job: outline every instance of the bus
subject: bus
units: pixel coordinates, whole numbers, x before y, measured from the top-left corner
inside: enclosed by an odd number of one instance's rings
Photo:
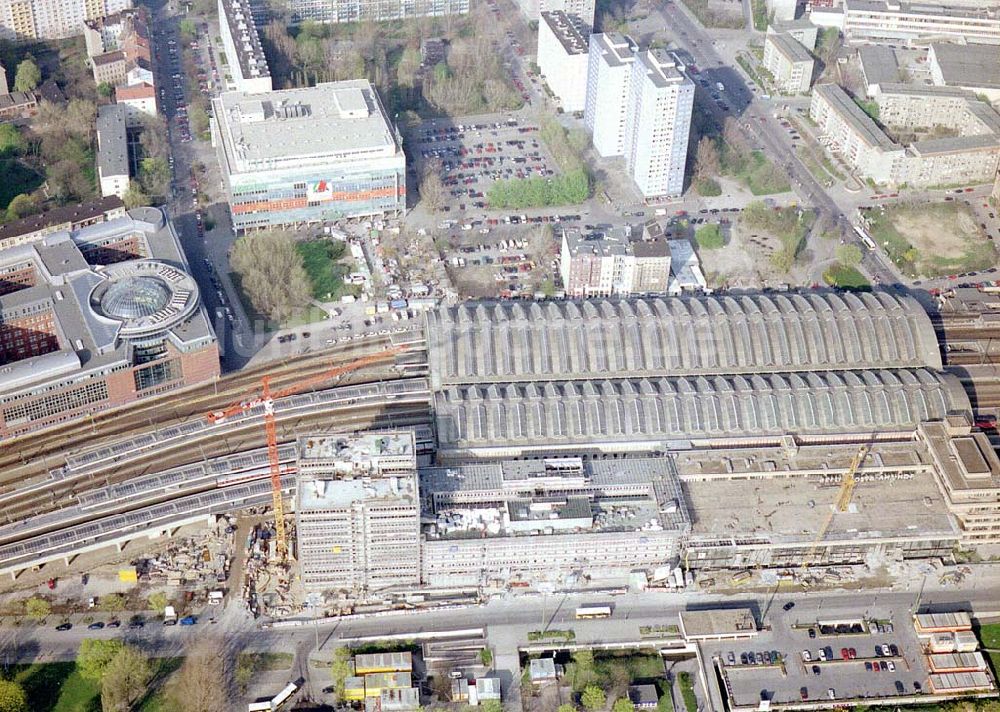
[[[865,229],[859,225],[854,225],[853,228],[856,234],[859,236],[863,243],[869,251],[873,251],[877,249],[877,245],[871,238]]]
[[[611,618],[612,613],[612,607],[604,605],[585,605],[576,608],[576,619],[583,619]]]

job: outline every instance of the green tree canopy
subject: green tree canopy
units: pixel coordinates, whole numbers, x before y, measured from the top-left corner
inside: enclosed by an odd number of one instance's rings
[[[595,685],[588,685],[584,690],[581,696],[581,702],[586,709],[593,712],[604,707],[606,703],[606,696],[603,690],[599,687]]]
[[[0,124],[0,158],[15,156],[24,153],[27,147],[27,141],[17,126],[8,123]]]
[[[343,699],[346,679],[350,676],[351,672],[350,662],[351,656],[351,650],[343,645],[335,649],[331,665],[331,671],[333,682],[335,700],[339,701]]]
[[[159,615],[163,613],[165,608],[168,604],[169,600],[166,594],[162,592],[154,592],[148,596],[147,603],[151,609],[155,611]]]
[[[146,655],[133,646],[125,645],[110,661],[104,671],[101,687],[102,712],[130,712],[137,701],[145,694],[151,675],[151,669]]]
[[[101,681],[106,670],[111,662],[124,648],[124,644],[118,640],[106,640],[86,639],[82,641],[77,655],[76,664],[77,669],[84,678],[97,682]]]
[[[13,90],[19,92],[29,92],[34,90],[41,82],[41,72],[38,66],[30,56],[18,64],[15,75]]]
[[[617,699],[612,708],[612,712],[635,712],[635,704],[626,696]]]
[[[0,712],[29,712],[27,698],[24,690],[19,683],[11,680],[6,680],[0,679]]]
[[[26,612],[29,618],[36,620],[41,620],[48,616],[51,610],[51,606],[47,600],[36,597],[31,597],[26,603]]]

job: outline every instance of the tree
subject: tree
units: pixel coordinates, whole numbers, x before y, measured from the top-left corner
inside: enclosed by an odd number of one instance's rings
[[[168,686],[166,696],[179,712],[215,712],[228,708],[229,697],[226,682],[228,675],[228,661],[220,638],[213,637],[205,637],[199,639],[188,649],[183,663]]]
[[[311,299],[311,287],[300,255],[295,248],[294,239],[290,234],[277,231],[266,231],[242,237],[236,241],[231,252],[231,265],[240,277],[242,287],[258,312],[276,321],[282,321],[298,310],[308,305]]]
[[[13,124],[5,123],[0,125],[0,158],[15,156],[24,153],[27,147],[27,141],[19,129]]]
[[[863,255],[861,248],[856,245],[847,244],[837,246],[835,253],[838,261],[845,266],[855,267],[861,262]]]
[[[189,42],[197,37],[197,27],[195,22],[189,18],[184,18],[179,24],[179,30],[181,35],[184,40]]]
[[[133,180],[129,182],[129,186],[122,198],[127,209],[151,205],[151,198],[143,191],[141,184],[137,181]]]
[[[718,148],[715,141],[711,138],[707,136],[703,136],[699,141],[697,145],[694,171],[696,176],[703,179],[717,177],[721,172],[721,162]]]
[[[166,594],[158,591],[148,596],[147,603],[150,608],[155,611],[157,615],[162,615],[166,607],[169,603],[169,600]]]
[[[104,98],[109,99],[113,96],[114,92],[114,86],[107,82],[103,82],[97,85],[97,91],[100,96]]]
[[[481,661],[484,666],[490,667],[493,662],[493,656],[492,652],[488,647],[484,647],[480,652],[479,656]]]
[[[437,211],[446,203],[446,190],[439,173],[440,167],[438,161],[431,161],[424,165],[419,185],[419,191],[422,199],[432,211]]]
[[[118,640],[108,640],[86,639],[81,642],[76,661],[76,667],[81,676],[94,682],[100,682],[109,664],[124,649],[124,644]]]
[[[29,618],[36,620],[41,620],[47,617],[51,611],[50,603],[44,599],[36,597],[32,597],[26,601],[26,612]]]
[[[581,702],[586,709],[593,712],[604,707],[606,703],[606,697],[604,691],[596,685],[588,685],[584,690],[581,696]]]
[[[100,606],[101,610],[109,612],[121,612],[125,610],[126,606],[126,599],[124,595],[113,593],[102,597],[100,600]]]
[[[331,664],[331,673],[333,681],[334,695],[336,701],[342,701],[345,689],[345,681],[351,674],[351,669],[350,665],[351,653],[350,649],[344,646],[340,646],[334,650],[333,658]]]
[[[13,90],[17,92],[31,92],[41,83],[41,72],[38,66],[30,56],[19,63],[16,70]]]
[[[12,199],[7,208],[6,215],[8,220],[16,220],[37,213],[39,208],[36,199],[27,194],[19,194]]]
[[[617,699],[612,707],[612,712],[635,712],[635,704],[627,697],[621,697]]]
[[[125,645],[115,656],[105,668],[101,688],[102,712],[129,712],[137,701],[144,695],[151,676],[151,669],[146,655],[135,647]]]
[[[141,121],[140,145],[143,158],[151,158],[168,159],[167,130],[166,122],[161,115],[151,116],[143,114]]]
[[[171,171],[167,160],[159,157],[155,158],[144,158],[140,161],[139,170],[139,180],[144,192],[150,195],[165,197],[169,191],[171,179]]]
[[[0,712],[29,712],[27,697],[24,690],[20,684],[11,680],[0,679]]]
[[[565,703],[558,707],[556,712],[578,712],[577,708],[573,704]]]

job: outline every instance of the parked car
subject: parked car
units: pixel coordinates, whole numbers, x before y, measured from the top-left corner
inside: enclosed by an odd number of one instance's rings
[[[198,619],[194,616],[185,616],[187,617],[181,618],[179,622],[181,626],[189,626],[196,625]]]
[[[65,631],[69,630],[73,627],[71,623],[67,622],[63,622],[54,628],[58,631]]]

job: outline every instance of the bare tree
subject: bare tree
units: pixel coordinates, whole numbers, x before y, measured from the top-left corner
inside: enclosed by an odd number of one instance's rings
[[[445,202],[446,198],[446,190],[443,182],[440,177],[440,164],[436,161],[430,161],[424,165],[420,179],[419,190],[421,198],[432,210],[436,211],[440,209]]]
[[[187,650],[184,662],[167,685],[167,697],[180,712],[217,712],[228,708],[228,655],[222,640],[217,637],[207,636],[199,639]]]
[[[702,179],[717,177],[721,171],[721,163],[718,148],[714,140],[704,135],[698,142],[694,170],[697,177]]]
[[[290,234],[278,231],[266,231],[241,237],[233,246],[231,254],[231,265],[240,276],[242,285],[257,311],[277,321],[281,321],[308,304],[311,298],[311,288],[301,255],[296,251],[294,238]]]
[[[151,675],[151,669],[146,655],[136,648],[127,645],[115,655],[104,671],[101,686],[101,699],[103,712],[129,712],[137,701],[145,694]]]

